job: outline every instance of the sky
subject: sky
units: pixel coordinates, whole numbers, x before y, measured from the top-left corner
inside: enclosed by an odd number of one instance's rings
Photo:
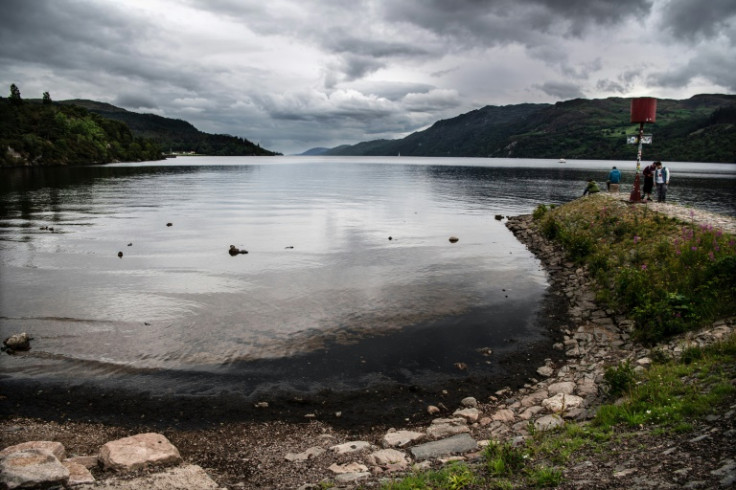
[[[48,90],[53,100],[81,98],[111,103],[132,111],[186,120],[205,132],[242,136],[270,150],[292,155],[314,147],[329,147],[383,138],[397,139],[446,119],[486,106],[525,103],[552,103],[576,98],[641,97],[684,99],[700,93],[736,93],[736,0],[136,0],[0,0],[0,84],[8,95],[14,82],[24,98],[38,98]]]

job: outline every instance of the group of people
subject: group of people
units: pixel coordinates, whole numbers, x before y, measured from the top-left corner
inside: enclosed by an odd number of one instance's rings
[[[668,185],[669,185],[670,175],[669,169],[663,165],[661,161],[656,161],[644,168],[642,174],[644,177],[644,182],[642,194],[642,200],[652,202],[652,193],[656,184],[657,196],[657,202],[665,202]],[[607,188],[610,192],[612,184],[619,185],[621,178],[621,173],[615,165],[609,173],[607,184]],[[600,192],[600,188],[594,179],[590,179],[583,193],[583,196],[595,193]]]

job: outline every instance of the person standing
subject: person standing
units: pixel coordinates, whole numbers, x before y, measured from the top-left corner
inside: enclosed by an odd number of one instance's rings
[[[653,162],[651,165],[647,166],[643,169],[642,174],[644,177],[644,182],[642,195],[644,200],[651,201],[651,195],[654,185],[654,171],[655,173],[657,163],[662,163],[660,162]]]
[[[618,192],[618,188],[617,186],[620,182],[621,178],[621,174],[617,167],[613,166],[609,174],[607,184],[607,190],[611,193],[611,184],[616,184],[615,192]]]
[[[656,169],[654,175],[654,181],[656,185],[657,189],[657,202],[665,202],[667,189],[669,182],[670,178],[670,174],[668,168],[663,166],[661,160],[656,163]]]

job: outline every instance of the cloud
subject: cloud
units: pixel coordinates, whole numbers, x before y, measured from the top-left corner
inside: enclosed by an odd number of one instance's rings
[[[731,92],[736,92],[736,59],[731,55],[722,51],[711,50],[700,53],[698,57],[693,58],[681,66],[665,71],[652,73],[647,79],[650,84],[668,88],[682,88],[691,85],[698,79],[705,79]]]
[[[681,0],[402,0],[339,0],[244,2],[237,0],[130,0],[122,3],[102,0],[5,0],[0,21],[0,84],[17,83],[24,95],[50,91],[54,99],[89,98],[144,112],[187,120],[202,130],[246,137],[267,148],[288,153],[310,146],[327,146],[377,137],[396,138],[433,123],[488,104],[555,101],[579,97],[625,96],[645,92],[686,98],[699,91],[735,90],[733,53],[736,42],[736,4],[731,0],[712,0],[705,4]]]
[[[546,82],[542,84],[535,85],[536,88],[549,95],[558,99],[564,100],[567,99],[581,98],[585,96],[577,84],[566,82]]]
[[[706,2],[694,2],[690,0],[671,0],[664,5],[660,27],[675,38],[682,38],[690,40],[701,39],[711,39],[717,37],[724,29],[733,34],[736,28],[736,3],[732,0],[710,0]]]

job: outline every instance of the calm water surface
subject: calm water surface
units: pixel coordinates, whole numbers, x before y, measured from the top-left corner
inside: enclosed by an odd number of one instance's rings
[[[172,391],[207,393],[236,388],[247,394],[277,387],[309,390],[327,385],[350,389],[378,380],[419,382],[460,375],[452,364],[465,360],[491,370],[494,366],[476,351],[481,346],[507,353],[545,337],[538,320],[547,282],[537,262],[494,215],[528,214],[540,203],[564,203],[579,196],[590,176],[603,183],[612,164],[623,170],[626,183],[633,179],[633,162],[572,162],[565,164],[538,160],[394,158],[286,157],[278,158],[191,157],[165,161],[99,167],[3,170],[0,194],[0,335],[26,331],[36,337],[28,356],[2,356],[0,363],[5,379],[114,380],[144,389],[154,372],[157,385]],[[670,200],[736,216],[736,165],[671,163]],[[335,345],[371,345],[373,358],[346,367],[338,362],[300,382],[300,373],[255,369],[262,361],[323,354]],[[250,252],[233,258],[226,252],[231,244]]]

